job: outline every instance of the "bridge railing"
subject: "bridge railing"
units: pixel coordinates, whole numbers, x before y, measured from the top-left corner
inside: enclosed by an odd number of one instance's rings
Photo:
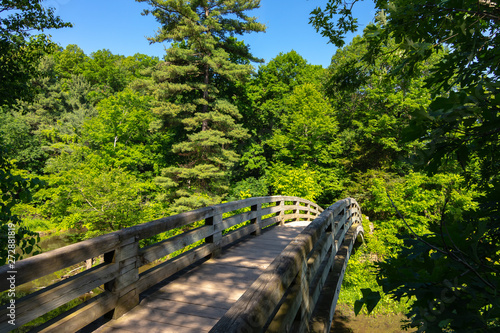
[[[355,199],[344,199],[327,208],[299,235],[291,242],[209,332],[329,332],[341,284],[351,250],[356,239],[363,231],[361,223],[361,211]]]
[[[115,318],[119,317],[139,303],[139,294],[147,289],[200,259],[210,256],[217,256],[223,247],[249,234],[260,234],[262,228],[275,224],[282,224],[288,221],[305,220],[312,220],[324,210],[311,201],[295,197],[277,196],[245,199],[203,208],[138,225],[44,253],[17,262],[14,269],[7,265],[0,267],[0,291],[15,291],[14,285],[18,286],[68,268],[93,258],[103,257],[103,263],[70,277],[47,286],[43,289],[4,305],[0,310],[0,332],[8,332],[48,313],[90,292],[96,288],[104,286],[104,292],[63,313],[39,327],[36,331],[77,331],[105,315]],[[197,227],[148,246],[140,248],[140,240],[149,238],[177,228],[187,228],[196,223]],[[182,254],[169,258],[174,252],[186,250]],[[15,326],[8,323],[14,318]],[[15,276],[15,281],[7,278]],[[166,257],[166,261],[159,260]]]

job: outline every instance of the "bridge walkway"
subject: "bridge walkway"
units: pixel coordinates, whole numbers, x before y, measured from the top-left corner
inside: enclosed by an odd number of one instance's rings
[[[100,333],[115,332],[139,332],[188,333],[208,332],[290,242],[294,238],[310,223],[306,221],[288,222],[283,226],[270,227],[262,230],[262,234],[258,236],[250,236],[223,250],[220,257],[208,260],[200,264],[194,264],[163,282],[160,286],[148,292],[139,305],[118,319],[110,321],[95,331]]]

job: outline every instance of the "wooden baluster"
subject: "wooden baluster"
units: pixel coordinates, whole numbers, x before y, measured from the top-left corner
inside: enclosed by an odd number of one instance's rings
[[[104,254],[104,258],[105,262],[119,263],[119,276],[113,280],[105,284],[105,290],[117,296],[117,303],[111,315],[113,319],[117,319],[137,305],[139,304],[139,294],[136,289],[136,283],[139,278],[138,262],[139,242],[139,238],[135,236],[121,241],[116,250]]]
[[[257,212],[257,217],[251,219],[251,224],[255,224],[256,226],[256,230],[251,234],[256,236],[261,235],[262,226],[261,225],[261,203],[259,203],[250,207],[252,212]]]
[[[222,238],[222,230],[220,229],[223,218],[222,213],[218,212],[215,212],[213,217],[208,217],[210,218],[205,219],[205,225],[214,225],[214,234],[206,238],[205,239],[205,243],[214,243],[214,248],[212,254],[212,258],[220,257],[222,250],[221,242]]]
[[[280,216],[280,220],[279,225],[282,226],[285,224],[284,217],[284,213],[285,213],[283,209],[285,203],[284,200],[280,200],[282,201],[279,201],[279,206],[281,206],[281,210],[275,215]]]
[[[300,220],[298,216],[300,213],[300,202],[298,201],[294,201],[293,204],[296,208],[294,209],[295,219],[293,220],[298,221]]]

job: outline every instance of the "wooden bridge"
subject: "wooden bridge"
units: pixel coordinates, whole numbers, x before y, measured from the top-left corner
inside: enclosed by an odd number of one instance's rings
[[[180,332],[329,332],[346,265],[354,243],[362,232],[360,208],[354,199],[341,200],[324,210],[313,202],[296,197],[273,196],[254,198],[212,206],[142,224],[48,252],[17,262],[14,271],[7,265],[0,268],[0,291],[10,291],[13,275],[18,286],[85,262],[88,268],[73,276],[64,279],[15,301],[15,308],[9,302],[1,309],[0,332],[7,332],[57,311],[57,316],[34,328],[35,332]],[[62,313],[58,308],[93,291],[93,297]],[[156,236],[180,228],[185,232],[154,243]],[[94,292],[98,287],[103,292]]]

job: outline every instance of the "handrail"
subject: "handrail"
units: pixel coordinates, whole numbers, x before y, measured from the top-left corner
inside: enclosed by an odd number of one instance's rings
[[[360,207],[354,199],[348,198],[337,202],[325,210],[298,235],[267,268],[251,286],[217,323],[210,332],[286,332],[290,331],[305,332],[309,331],[320,332],[328,332],[331,324],[343,276],[352,247],[358,235],[363,232]]]
[[[37,279],[96,257],[104,256],[104,263],[75,275],[15,301],[15,326],[10,325],[8,314],[13,312],[5,304],[0,310],[0,333],[9,331],[27,323],[87,293],[100,286],[105,285],[105,291],[46,323],[36,330],[44,332],[59,330],[68,331],[76,331],[86,326],[106,314],[118,318],[139,303],[139,294],[182,269],[207,256],[217,256],[223,247],[249,234],[260,234],[262,228],[275,224],[281,224],[295,220],[312,220],[324,210],[316,204],[301,198],[286,196],[270,196],[253,198],[216,205],[155,220],[57,249],[22,260],[15,264],[17,286]],[[140,249],[139,241],[173,229],[183,227],[199,221],[205,221],[202,226]],[[140,268],[194,244],[200,241],[205,242],[177,256],[139,273]],[[9,276],[11,269],[7,265],[0,267],[0,291],[10,290]],[[251,222],[225,234],[225,231],[246,221]],[[245,208],[250,211],[238,212]]]

